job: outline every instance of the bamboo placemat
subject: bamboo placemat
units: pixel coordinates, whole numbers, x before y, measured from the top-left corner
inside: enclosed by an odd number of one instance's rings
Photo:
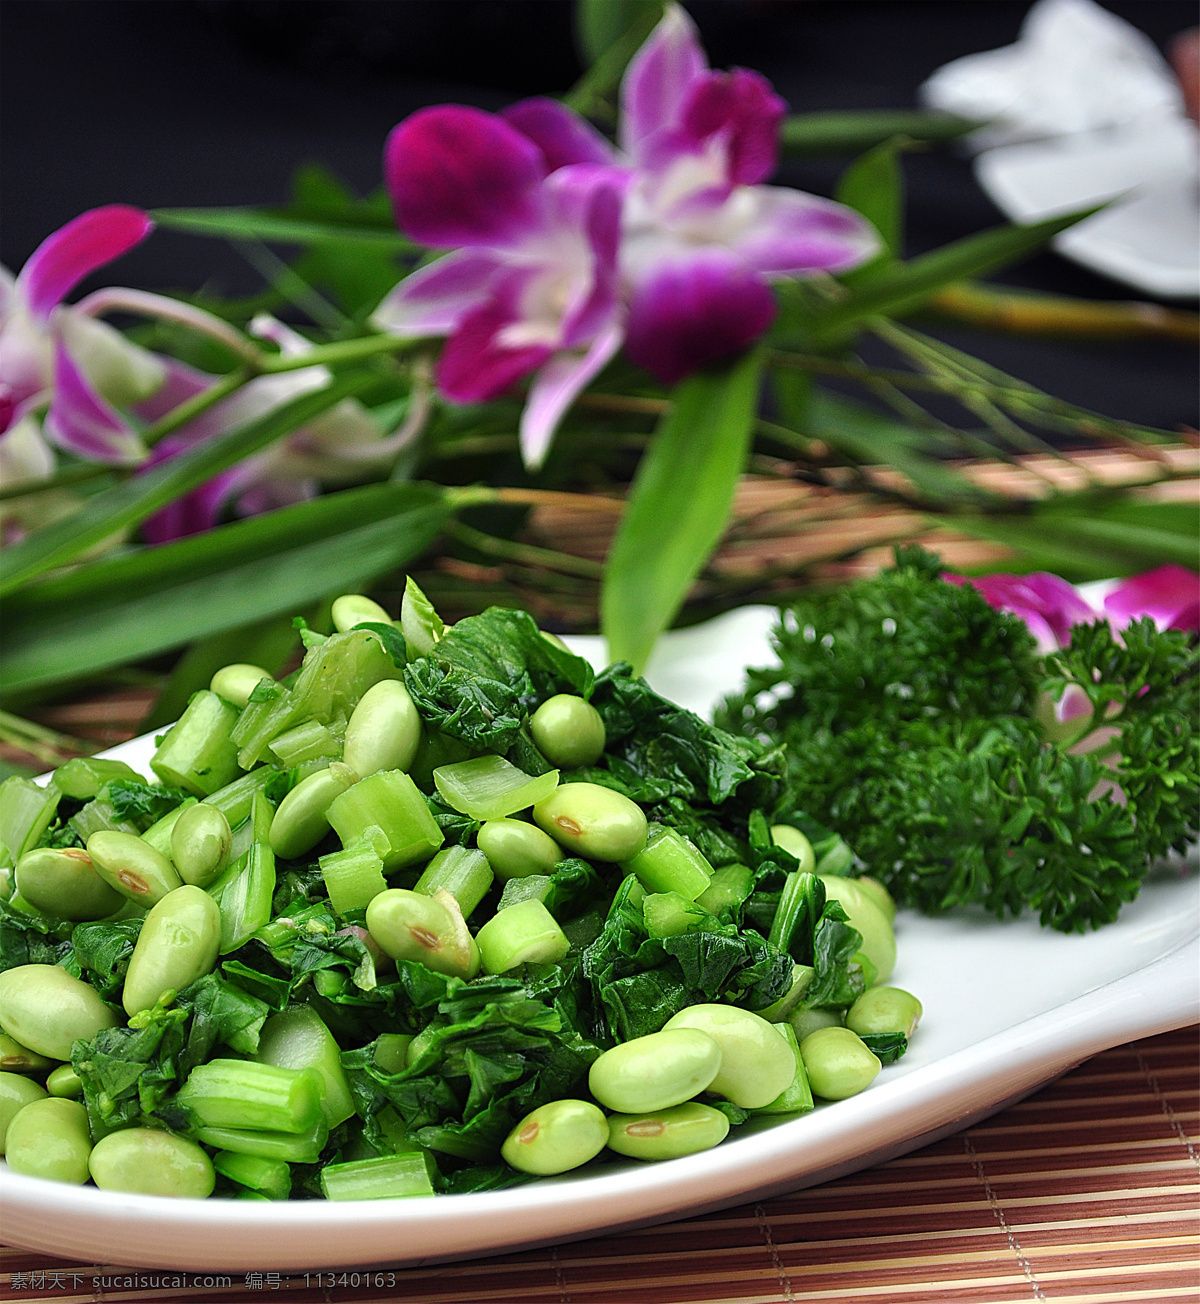
[[[407,1304],[602,1304],[933,1304],[986,1304],[1042,1300],[1065,1304],[1132,1304],[1147,1301],[1195,1304],[1200,1296],[1200,1029],[1190,1027],[1101,1053],[1029,1098],[971,1129],[873,1169],[781,1197],[685,1221],[519,1254],[391,1273],[231,1274],[220,1281],[62,1260],[0,1247],[0,1298],[80,1304],[84,1301],[218,1301],[222,1304],[261,1304],[275,1293],[297,1303],[403,1300]]]

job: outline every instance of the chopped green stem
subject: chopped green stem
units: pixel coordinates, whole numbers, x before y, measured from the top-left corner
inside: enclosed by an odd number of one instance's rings
[[[191,1111],[199,1126],[285,1132],[291,1134],[303,1133],[321,1118],[319,1077],[313,1070],[293,1070],[255,1062],[229,1059],[214,1059],[193,1069],[175,1098]]]
[[[431,1196],[435,1194],[430,1175],[429,1159],[423,1150],[394,1155],[386,1155],[368,1159],[327,1165],[321,1170],[320,1179],[323,1192],[328,1200],[358,1200]]]

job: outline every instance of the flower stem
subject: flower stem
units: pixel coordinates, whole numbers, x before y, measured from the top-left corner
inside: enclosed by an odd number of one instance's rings
[[[258,369],[264,374],[274,374],[303,369],[319,365],[335,365],[388,354],[406,353],[429,343],[424,338],[404,339],[384,333],[317,346],[301,355],[268,355]]]
[[[446,534],[483,554],[535,567],[548,569],[585,578],[598,579],[603,575],[603,565],[591,560],[490,535],[459,522],[451,522],[446,528]]]
[[[212,385],[172,409],[142,433],[143,443],[148,447],[152,447],[164,438],[245,385],[253,378],[256,370],[244,365],[224,375]]]
[[[55,766],[62,763],[64,754],[91,754],[97,749],[94,745],[83,740],[62,734],[0,709],[0,740],[34,756],[48,765]]]

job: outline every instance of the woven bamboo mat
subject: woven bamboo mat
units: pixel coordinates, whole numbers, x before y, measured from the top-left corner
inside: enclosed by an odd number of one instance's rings
[[[217,1281],[62,1260],[0,1247],[0,1299],[82,1301],[218,1301],[222,1304],[262,1304],[274,1294],[302,1304],[397,1300],[410,1304],[793,1304],[806,1300],[828,1304],[986,1304],[1044,1300],[1064,1304],[1200,1301],[1200,1028],[1190,1028],[1118,1047],[1096,1056],[1028,1099],[967,1131],[873,1169],[792,1194],[691,1220],[519,1254],[391,1273],[233,1274]]]

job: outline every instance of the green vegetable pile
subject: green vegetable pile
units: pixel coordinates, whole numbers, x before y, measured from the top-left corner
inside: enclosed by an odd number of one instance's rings
[[[411,582],[397,622],[370,600],[350,594],[333,603],[333,634],[300,629],[306,652],[296,672],[278,683],[255,666],[224,666],[156,745],[151,783],[118,760],[75,759],[43,786],[12,778],[0,788],[0,839],[8,868],[0,915],[0,1129],[10,1168],[26,1174],[141,1193],[354,1199],[478,1191],[576,1167],[606,1151],[657,1160],[708,1148],[755,1113],[794,1114],[859,1091],[904,1050],[922,1012],[914,996],[884,985],[895,960],[892,901],[878,882],[843,877],[855,862],[849,845],[796,808],[780,749],[726,733],[659,697],[623,663],[598,674],[521,611],[494,608],[447,629]]]
[[[1170,850],[1183,851],[1197,836],[1200,813],[1197,722],[1200,692],[1196,640],[1182,631],[1160,631],[1146,618],[1115,635],[1106,622],[1075,626],[1068,647],[1042,658],[1021,619],[990,607],[974,587],[944,582],[938,558],[917,549],[901,549],[894,569],[802,602],[785,612],[774,635],[781,665],[749,673],[746,691],[728,701],[719,721],[733,731],[784,749],[791,800],[852,841],[857,853],[900,901],[931,913],[977,904],[1003,917],[1032,908],[1046,925],[1069,932],[1110,923],[1137,892],[1150,867]],[[1068,689],[1086,699],[1087,709],[1075,719],[1059,721],[1054,708]]]

